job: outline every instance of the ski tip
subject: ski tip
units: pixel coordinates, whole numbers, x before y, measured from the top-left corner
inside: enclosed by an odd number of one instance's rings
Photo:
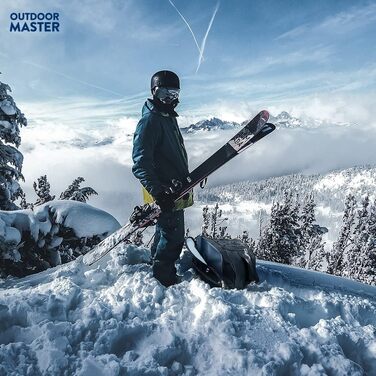
[[[267,122],[264,126],[265,129],[266,127],[270,129],[275,130],[276,128],[275,124]]]
[[[270,113],[266,110],[262,110],[260,113],[260,117],[266,121],[264,122],[267,122],[270,116]]]
[[[276,129],[276,126],[274,124],[270,123],[266,123],[261,130],[260,133],[264,136],[272,132]]]

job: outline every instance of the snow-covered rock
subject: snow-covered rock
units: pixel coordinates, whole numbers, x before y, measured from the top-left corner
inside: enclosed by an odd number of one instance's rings
[[[262,375],[376,375],[376,288],[323,274],[260,261],[257,268],[262,282],[242,290],[211,289],[201,280],[193,278],[190,269],[184,274],[183,283],[165,289],[152,276],[150,266],[146,264],[148,250],[122,245],[93,267],[87,267],[79,260],[20,280],[12,279],[0,284],[0,374],[35,375],[67,374],[82,375]]]

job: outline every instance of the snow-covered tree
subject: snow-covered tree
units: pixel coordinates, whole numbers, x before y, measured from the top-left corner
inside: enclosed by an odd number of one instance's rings
[[[300,256],[297,260],[297,265],[303,267],[316,270],[321,269],[323,261],[326,259],[326,254],[323,241],[322,240],[322,236],[328,229],[321,227],[314,222],[316,222],[315,211],[316,204],[315,203],[313,194],[309,193],[305,198],[300,217],[301,236],[300,249]]]
[[[23,160],[23,155],[18,149],[21,142],[20,131],[20,127],[27,125],[27,121],[24,115],[17,106],[10,93],[11,89],[7,84],[0,82],[0,210],[14,210],[19,208],[13,203],[23,194],[18,181],[23,178],[21,171]]]
[[[222,218],[222,211],[219,206],[217,202],[214,208],[210,211],[207,205],[203,209],[203,217],[202,234],[214,238],[228,238],[230,237],[227,231],[227,226],[222,225],[223,222],[227,221],[227,218]]]
[[[89,187],[80,187],[80,185],[85,179],[81,177],[77,177],[72,183],[65,191],[60,194],[59,199],[62,200],[73,200],[75,201],[86,202],[88,198],[92,195],[97,195],[97,192],[93,188]],[[51,201],[55,199],[55,195],[51,195],[50,191],[51,187],[46,175],[44,175],[37,179],[37,182],[34,182],[33,186],[38,198],[34,205],[39,205]],[[33,205],[26,202],[26,198],[24,194],[21,197],[21,207],[25,208],[29,208],[33,206]]]
[[[97,195],[97,193],[93,188],[89,187],[80,187],[81,183],[85,181],[86,180],[82,177],[77,177],[72,183],[65,191],[60,194],[60,199],[65,200],[73,200],[82,202],[86,202],[88,198],[92,195]]]
[[[287,264],[291,264],[294,258],[298,257],[300,242],[299,211],[299,204],[293,201],[292,193],[286,193],[282,203],[274,202],[272,206],[271,213],[270,223],[265,229],[259,241],[256,252],[258,257],[263,259]]]
[[[355,219],[356,200],[353,194],[349,194],[346,199],[344,212],[341,230],[339,236],[338,241],[334,243],[333,247],[332,252],[329,257],[328,263],[328,267],[327,271],[331,274],[342,275],[344,266],[345,255],[348,249],[352,242],[352,232]]]
[[[254,239],[250,237],[248,231],[244,230],[246,231],[243,231],[242,235],[238,236],[238,238],[242,240],[242,242],[248,246],[248,248],[252,250],[252,252],[255,252],[256,247],[256,243]]]
[[[311,238],[314,233],[315,213],[315,206],[314,198],[313,194],[308,194],[305,198],[302,209],[302,212],[300,216],[300,220],[302,229],[301,232],[301,236],[303,244],[307,242]]]
[[[210,234],[213,238],[217,237],[217,236],[218,224],[217,226],[218,221],[222,214],[222,210],[219,209],[219,206],[217,202],[214,208],[211,213],[211,217]]]
[[[362,207],[358,212],[356,223],[352,236],[352,244],[347,248],[346,253],[344,258],[342,275],[347,277],[352,278],[371,284],[376,284],[376,253],[376,203],[370,207],[369,197],[365,196],[362,202]]]
[[[361,281],[372,285],[376,285],[376,200],[375,200],[369,211],[367,230],[368,234],[367,241],[364,245],[361,250],[360,257],[361,262],[358,269],[358,273],[354,276]]]
[[[86,204],[70,200],[62,201],[55,200],[36,207],[32,210],[0,211],[0,279],[9,275],[22,276],[40,271],[53,266],[70,261],[87,252],[105,237],[119,228],[120,224],[110,214]]]
[[[209,233],[210,219],[209,210],[208,206],[205,206],[202,210],[202,216],[203,220],[202,227],[202,235],[206,235],[206,237]]]
[[[328,255],[325,249],[325,244],[322,239],[322,233],[318,232],[311,237],[307,244],[308,253],[308,257],[305,263],[304,267],[308,269],[318,270],[322,270],[323,262],[327,259]]]
[[[20,203],[19,205],[21,209],[32,209],[34,208],[34,204],[30,203],[28,203],[26,199],[26,195],[25,192],[22,191],[20,195]]]
[[[267,213],[265,209],[261,209],[260,208],[258,217],[259,223],[259,236],[261,237],[264,228],[264,224],[267,217]]]
[[[362,260],[360,260],[361,254],[366,246],[368,239],[369,235],[368,230],[368,220],[369,214],[368,210],[369,206],[369,197],[366,195],[362,201],[362,205],[361,209],[357,211],[355,227],[354,228],[351,235],[351,243],[345,250],[343,258],[343,265],[341,275],[352,278],[359,274],[361,268],[361,264]]]
[[[50,194],[50,183],[49,183],[46,175],[44,175],[37,179],[37,182],[34,182],[33,187],[35,192],[38,197],[37,202],[36,200],[35,205],[40,205],[50,201],[54,200],[55,196]]]

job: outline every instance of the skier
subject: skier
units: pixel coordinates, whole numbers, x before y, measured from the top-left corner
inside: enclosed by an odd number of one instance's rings
[[[155,275],[159,275],[157,270],[163,270],[162,266],[170,265],[172,280],[177,281],[174,264],[163,258],[167,253],[157,251],[173,243],[182,244],[176,240],[181,239],[184,231],[184,220],[182,209],[193,204],[192,189],[207,178],[212,173],[252,145],[259,141],[276,129],[274,124],[268,123],[269,113],[264,110],[260,112],[251,120],[234,136],[213,154],[181,180],[179,185],[176,179],[171,180],[172,186],[165,183],[173,176],[182,177],[180,167],[188,172],[187,159],[182,138],[176,122],[174,109],[178,102],[178,89],[171,88],[179,88],[179,80],[173,72],[163,71],[153,76],[152,85],[153,98],[147,101],[143,109],[145,117],[141,119],[134,138],[134,172],[145,186],[144,195],[146,202],[154,200],[149,191],[156,197],[160,205],[164,207],[163,212],[180,211],[180,218],[176,212],[170,216],[164,215],[156,231],[157,236],[153,245],[152,252],[155,262]],[[160,217],[162,211],[153,206],[147,205],[143,207],[136,207],[130,218],[130,222],[115,233],[118,240],[110,242],[105,239],[84,255],[83,261],[87,265],[93,265],[121,243],[126,240],[140,228],[150,226],[154,219]],[[158,152],[158,147],[163,150],[163,154]],[[175,82],[171,82],[171,76],[175,77]],[[164,232],[165,227],[173,230]],[[153,127],[152,123],[156,123],[157,127]],[[174,209],[168,210],[169,205]],[[168,236],[173,233],[177,236]],[[161,84],[174,86],[163,86]],[[173,194],[171,187],[175,190]],[[171,124],[167,125],[168,120]]]
[[[187,156],[182,136],[176,119],[178,115],[174,109],[179,102],[180,81],[177,75],[171,71],[163,70],[154,74],[151,79],[151,90],[152,98],[147,99],[142,110],[142,117],[138,124],[134,135],[132,156],[134,164],[132,170],[136,178],[140,180],[143,187],[143,194],[145,203],[156,202],[161,209],[162,213],[157,221],[154,240],[151,250],[153,262],[153,276],[166,287],[178,283],[175,264],[181,252],[184,241],[184,208],[191,206],[193,202],[193,196],[192,191],[175,203],[172,197],[173,189],[189,174]]]

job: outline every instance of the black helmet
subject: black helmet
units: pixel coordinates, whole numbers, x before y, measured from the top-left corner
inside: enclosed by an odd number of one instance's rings
[[[162,70],[154,74],[151,79],[151,90],[152,90],[156,87],[168,87],[180,89],[180,82],[179,78],[174,72],[166,70]]]

